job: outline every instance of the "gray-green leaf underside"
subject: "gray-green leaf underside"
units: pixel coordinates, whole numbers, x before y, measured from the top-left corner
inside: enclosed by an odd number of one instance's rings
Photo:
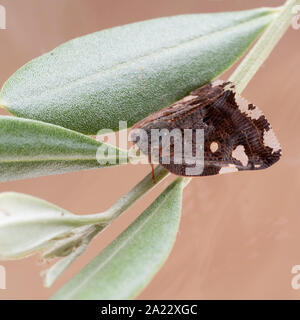
[[[91,223],[92,218],[73,214],[46,201],[24,194],[7,192],[0,194],[0,260],[18,259],[26,256],[50,245],[50,241],[54,241],[53,239],[61,237],[74,229]]]
[[[1,91],[0,104],[16,116],[44,121],[88,134],[96,134],[99,129],[108,128],[118,131],[118,120],[128,121],[129,127],[146,116],[170,104],[186,95],[192,90],[206,83],[219,75],[230,66],[244,53],[272,19],[274,11],[268,8],[262,8],[247,11],[206,14],[194,14],[155,19],[131,24],[102,31],[72,40],[33,60],[21,68],[6,82]]]
[[[101,153],[97,153],[100,147],[105,149],[112,154],[116,154],[115,163],[118,164],[120,157],[127,160],[127,153],[123,151],[118,150],[112,146],[103,144],[100,142],[79,133],[57,126],[37,121],[5,116],[0,116],[0,182],[5,181],[45,175],[56,174],[86,169],[99,168],[106,165],[100,165],[96,157]],[[104,157],[108,160],[105,152],[103,152]],[[107,165],[114,164],[108,162]]]

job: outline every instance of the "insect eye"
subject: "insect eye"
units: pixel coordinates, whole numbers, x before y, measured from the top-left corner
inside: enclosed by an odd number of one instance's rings
[[[215,141],[210,144],[210,149],[212,153],[214,153],[218,150],[219,146],[217,142],[216,143]]]

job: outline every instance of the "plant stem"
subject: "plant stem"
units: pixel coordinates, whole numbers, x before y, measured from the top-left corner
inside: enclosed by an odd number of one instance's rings
[[[160,166],[157,166],[154,171],[156,183],[154,183],[152,177],[152,173],[149,174],[142,180],[130,191],[125,195],[119,199],[116,203],[107,210],[101,213],[82,216],[80,216],[80,221],[85,221],[89,223],[110,223],[137,201],[141,197],[153,188],[158,185],[158,183],[166,177],[169,173],[167,170]]]
[[[118,200],[114,205],[104,212],[96,214],[84,215],[78,215],[78,220],[82,223],[88,224],[80,227],[78,233],[74,230],[74,236],[62,240],[43,254],[43,258],[50,259],[59,256],[61,252],[67,249],[74,249],[72,253],[62,258],[49,269],[45,274],[44,285],[49,288],[61,274],[66,269],[85,251],[90,241],[99,233],[122,213],[132,205],[141,197],[156,186],[170,173],[160,165],[155,168],[154,172],[156,183],[153,182],[152,173],[149,174],[141,181],[128,193]]]
[[[111,207],[105,213],[112,219],[116,218],[123,212],[127,209],[143,195],[153,188],[157,186],[159,182],[165,178],[169,173],[168,171],[159,165],[155,168],[154,172],[156,183],[154,183],[152,177],[152,173],[149,174],[141,181],[128,193],[121,198]]]
[[[293,16],[293,9],[296,5],[300,4],[300,0],[287,0],[285,4],[283,5],[276,18],[272,21],[256,44],[233,73],[229,80],[235,83],[237,92],[241,93],[258,70],[268,57],[285,32],[286,32],[291,23],[291,20]]]

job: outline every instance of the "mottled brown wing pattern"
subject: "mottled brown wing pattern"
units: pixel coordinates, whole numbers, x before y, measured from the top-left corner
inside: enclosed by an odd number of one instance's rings
[[[281,155],[280,145],[269,123],[261,111],[255,106],[249,103],[236,93],[233,83],[216,80],[194,91],[189,95],[176,103],[149,116],[135,125],[133,129],[140,128],[145,130],[150,137],[151,129],[180,129],[183,135],[184,129],[192,129],[193,135],[192,145],[193,155],[197,154],[194,134],[197,129],[204,129],[204,165],[203,172],[198,176],[205,176],[245,170],[258,170],[266,168],[278,161]],[[186,163],[184,157],[181,164],[174,163],[174,150],[171,144],[170,164],[163,163],[160,152],[158,162],[168,170],[176,175],[187,176],[186,168],[193,166]],[[147,151],[142,144],[137,143],[143,153],[149,154],[151,147],[150,139]]]

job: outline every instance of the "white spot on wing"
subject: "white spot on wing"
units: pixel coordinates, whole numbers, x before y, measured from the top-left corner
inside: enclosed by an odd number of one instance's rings
[[[215,153],[218,149],[219,147],[217,142],[212,142],[210,145],[210,149],[212,153]]]
[[[238,145],[234,151],[233,149],[232,156],[232,157],[241,162],[244,167],[248,165],[249,158],[248,157],[246,153],[245,154],[245,149],[243,145]]]
[[[183,102],[187,102],[196,98],[198,97],[194,95],[189,95],[185,97],[180,101]]]
[[[235,165],[231,164],[230,164],[226,167],[222,167],[219,172],[219,174],[230,173],[235,172],[239,171],[238,170]]]
[[[238,94],[236,94],[235,97],[235,99],[239,109],[241,110],[241,112],[245,113],[252,119],[258,120],[263,114],[261,110],[255,106],[253,104],[254,109],[250,110],[249,109],[249,102]]]
[[[234,92],[235,94],[235,100],[237,105],[241,112],[246,114],[252,119],[258,120],[263,114],[261,110],[255,106],[253,105],[254,108],[249,110],[249,102],[238,94],[236,92],[234,88],[231,87],[234,86],[233,83],[230,83],[224,87],[224,90],[230,90]]]
[[[211,82],[212,87],[215,87],[223,84],[225,82],[223,80],[217,79],[219,80],[215,80]]]
[[[264,145],[269,147],[273,149],[273,152],[279,151],[281,148],[279,143],[277,139],[273,130],[273,129],[270,128],[269,130],[264,130],[263,141],[264,141]]]

